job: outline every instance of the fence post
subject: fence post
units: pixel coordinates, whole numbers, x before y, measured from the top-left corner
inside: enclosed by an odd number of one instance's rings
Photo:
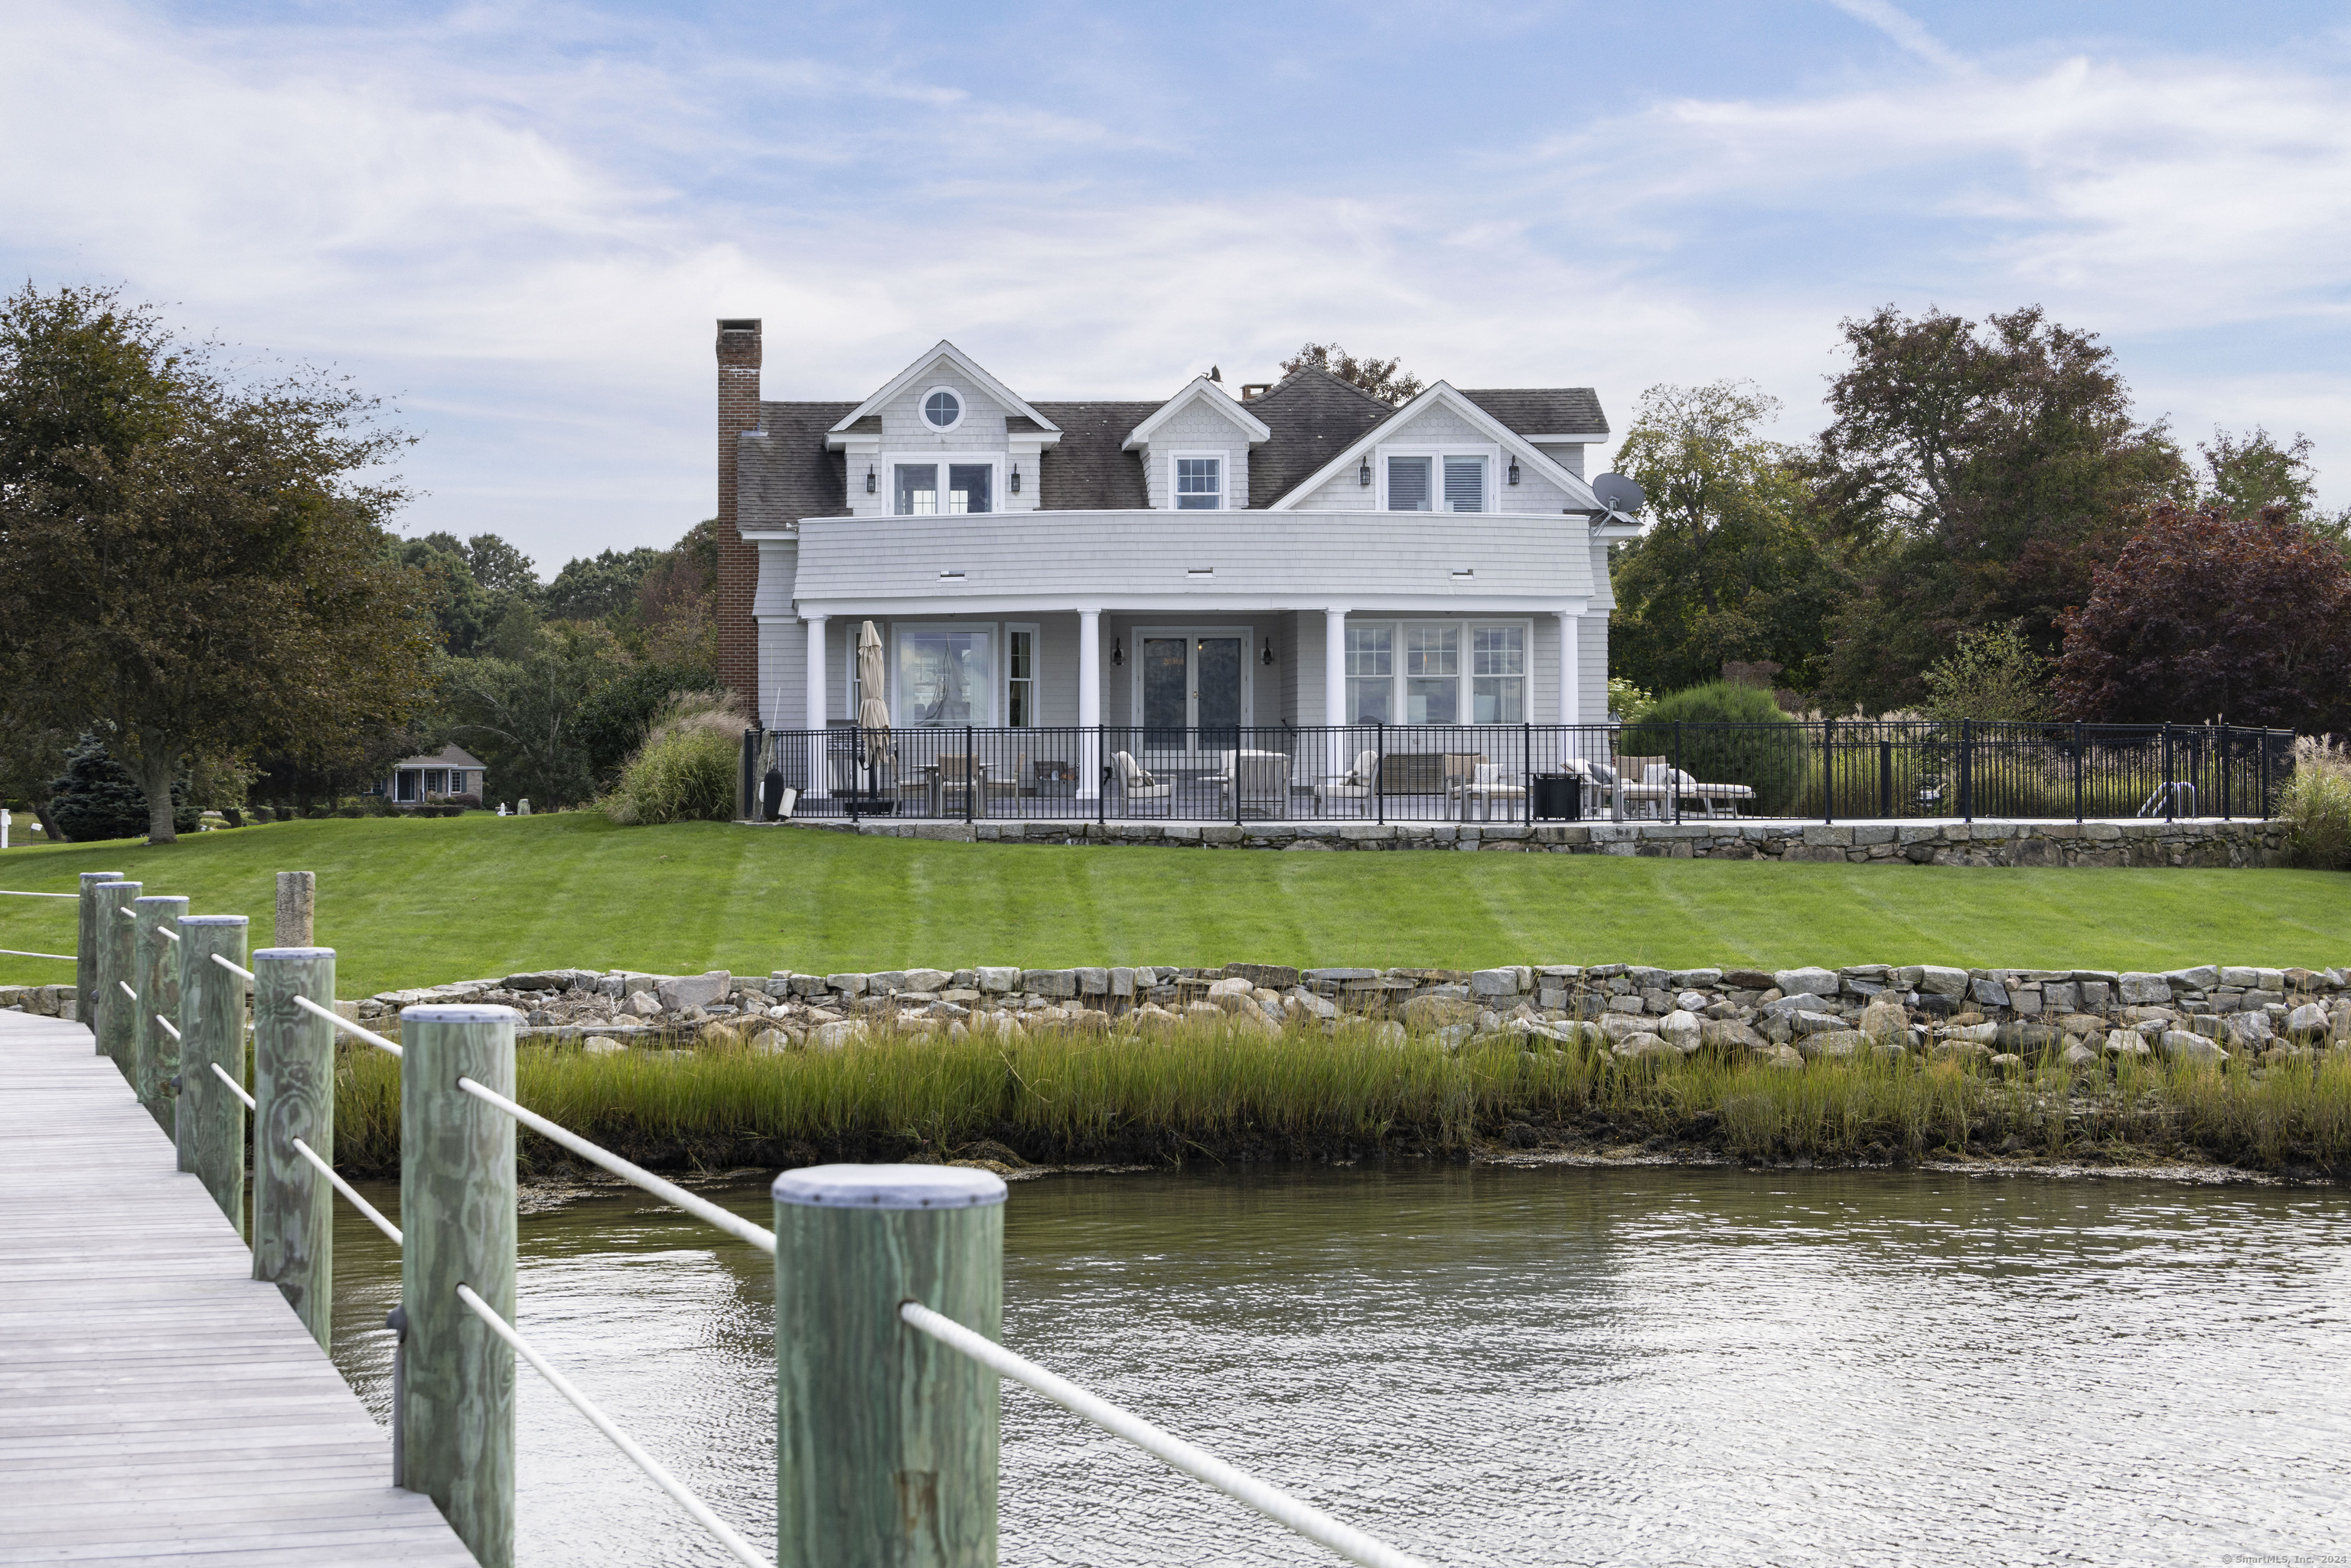
[[[1681,808],[1682,721],[1674,721],[1672,749],[1667,784],[1672,803],[1672,821],[1677,826],[1681,821]]]
[[[1825,719],[1823,723],[1823,782],[1824,824],[1834,822],[1834,719]]]
[[[122,914],[142,892],[140,882],[117,881],[97,884],[93,892],[97,963],[93,1025],[97,1053],[110,1058],[133,1084],[132,1029],[136,1015],[133,1002],[122,994],[121,986],[135,982],[133,934]]]
[[[2075,821],[2078,826],[2084,820],[2085,727],[2079,720],[2074,724],[2074,780],[2076,811]]]
[[[455,1291],[463,1282],[509,1323],[515,1315],[517,1128],[509,1117],[457,1089],[461,1075],[508,1098],[514,1092],[516,1011],[496,1006],[420,1006],[402,1009],[402,1194],[404,1407],[402,1413],[402,1477],[408,1490],[428,1494],[482,1568],[510,1568],[514,1558],[516,1393],[514,1352],[459,1301]]]
[[[1376,753],[1374,766],[1374,793],[1376,819],[1379,825],[1384,825],[1384,786],[1385,764],[1384,722],[1374,720]]]
[[[738,820],[751,821],[761,821],[757,791],[758,779],[757,758],[758,730],[747,727],[743,732],[741,747],[740,777],[738,794],[740,808]]]
[[[1523,766],[1522,822],[1531,829],[1534,821],[1533,801],[1535,766],[1532,748],[1531,723],[1522,722],[1522,736],[1521,739]]]
[[[2172,775],[2174,771],[2171,725],[2167,720],[2162,727],[2161,739],[2162,750],[2162,791],[2166,805],[2166,822],[2171,822],[2175,818],[2175,793],[2172,788]]]
[[[255,1014],[253,1278],[275,1282],[322,1349],[331,1347],[332,1188],[290,1145],[298,1136],[329,1164],[333,1155],[334,1030],[329,1024],[295,1005],[297,994],[329,1007],[334,995],[335,950],[306,946],[264,948],[253,954]]]
[[[246,988],[244,980],[211,960],[215,954],[245,967],[248,919],[243,915],[184,915],[180,919],[180,1070],[182,1083],[177,1119],[181,1169],[196,1174],[241,1238],[246,1234],[245,1197],[246,1131],[245,1106],[210,1070],[214,1061],[240,1084],[245,1081]]]
[[[989,1173],[959,1167],[828,1166],[787,1172],[775,1180],[778,1568],[949,1568],[996,1561],[999,1399],[996,1375],[901,1322],[899,1305],[914,1300],[995,1341],[1000,1334],[1004,1183]]]
[[[2259,732],[2261,817],[2267,821],[2272,815],[2271,804],[2272,757],[2274,737],[2270,730],[2264,729]]]
[[[96,1002],[99,989],[99,918],[101,912],[93,890],[101,884],[121,881],[121,873],[80,873],[76,968],[77,1019],[95,1030],[97,1027]]]
[[[1963,717],[1961,724],[1961,745],[1959,765],[1959,801],[1963,821],[1972,824],[1972,737],[1971,720]]]
[[[178,966],[170,939],[160,934],[158,926],[171,925],[188,910],[187,897],[147,894],[133,901],[133,988],[141,996],[132,1021],[132,1084],[141,1103],[167,1134],[174,1130],[174,1111],[169,1093],[169,1081],[177,1071],[177,1048],[157,1021],[159,1016],[176,1019],[179,1008]]]
[[[273,946],[283,948],[308,947],[314,940],[316,878],[311,872],[279,872],[276,878],[277,895]]]

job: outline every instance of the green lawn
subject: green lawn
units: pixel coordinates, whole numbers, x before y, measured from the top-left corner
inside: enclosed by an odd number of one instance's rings
[[[1266,963],[1478,966],[1519,962],[1641,962],[1671,967],[1909,962],[2153,969],[2218,961],[2320,967],[2351,962],[2351,881],[2335,873],[1930,868],[1445,852],[1325,853],[952,844],[709,824],[621,830],[587,814],[301,821],[205,834],[163,849],[131,842],[14,848],[0,855],[0,886],[71,892],[81,870],[116,870],[208,913],[246,913],[267,941],[277,869],[319,873],[319,940],[340,949],[341,995],[559,965],[669,971],[861,970],[909,966]],[[70,952],[72,904],[0,898],[0,947]],[[0,957],[0,982],[68,980],[68,965]]]

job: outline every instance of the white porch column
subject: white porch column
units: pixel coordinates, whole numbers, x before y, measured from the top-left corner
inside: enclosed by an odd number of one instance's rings
[[[1101,723],[1101,656],[1099,645],[1100,610],[1096,609],[1080,610],[1079,725],[1081,730],[1079,747],[1078,797],[1092,800],[1100,794],[1102,758],[1098,727]]]
[[[1345,608],[1334,606],[1325,609],[1324,724],[1334,727],[1347,722],[1345,698]]]
[[[822,615],[805,617],[807,637],[804,727],[820,733],[810,745],[806,794],[812,798],[822,798],[830,792],[822,732],[825,726],[828,702],[827,648],[828,618]]]
[[[1559,723],[1565,727],[1581,724],[1580,684],[1580,638],[1581,607],[1562,610],[1558,616],[1560,630],[1560,664]],[[1577,756],[1580,752],[1571,737],[1567,755]]]

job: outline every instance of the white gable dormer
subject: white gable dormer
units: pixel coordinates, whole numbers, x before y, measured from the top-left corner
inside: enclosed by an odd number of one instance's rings
[[[1061,437],[1059,427],[948,341],[943,340],[831,427],[826,444],[843,453],[852,516],[933,515],[1034,510],[1037,504],[1040,454]]]
[[[1517,434],[1445,382],[1438,382],[1413,399],[1270,507],[1275,510],[1325,511],[1404,510],[1585,514],[1598,509],[1598,502],[1584,481],[1525,436]]]
[[[1271,431],[1214,382],[1204,375],[1194,380],[1134,428],[1123,444],[1124,450],[1139,452],[1144,468],[1148,506],[1155,509],[1239,510],[1248,507],[1249,446],[1270,438]]]

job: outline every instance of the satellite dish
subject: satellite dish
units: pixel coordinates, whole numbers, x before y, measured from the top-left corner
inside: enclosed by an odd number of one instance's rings
[[[1592,488],[1612,520],[1634,522],[1646,504],[1646,494],[1638,485],[1624,476],[1611,473],[1599,476],[1592,481]]]

